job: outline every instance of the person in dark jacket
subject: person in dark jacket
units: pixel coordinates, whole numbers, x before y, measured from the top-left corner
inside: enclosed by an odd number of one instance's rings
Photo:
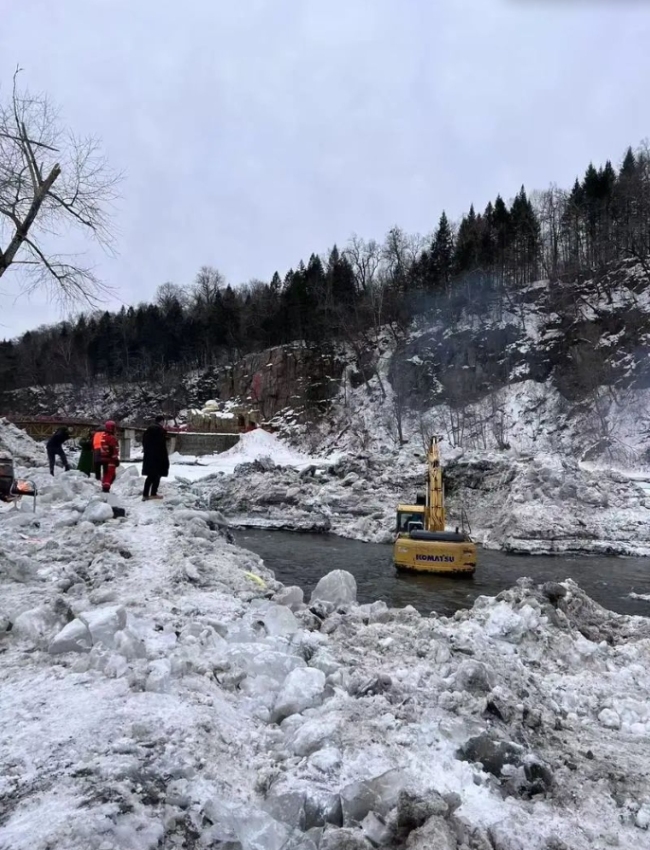
[[[63,448],[63,443],[70,439],[70,432],[65,426],[56,430],[55,432],[46,443],[46,448],[49,464],[50,474],[54,476],[54,469],[57,457],[60,459],[64,467],[65,471],[70,471],[70,466]]]
[[[77,469],[82,472],[89,478],[94,469],[94,464],[92,440],[93,435],[90,431],[86,436],[82,437],[79,441],[79,445],[81,450],[79,460],[77,465]]]
[[[169,459],[167,447],[167,434],[163,425],[164,421],[164,416],[157,416],[154,424],[146,429],[142,437],[143,453],[143,460],[142,473],[146,478],[143,493],[143,502],[152,499],[160,499],[163,497],[158,495],[158,488],[162,477],[167,477],[169,470]]]

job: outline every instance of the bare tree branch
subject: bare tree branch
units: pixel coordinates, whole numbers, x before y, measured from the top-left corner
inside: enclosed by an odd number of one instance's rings
[[[11,98],[8,104],[0,104],[0,277],[13,266],[30,268],[31,276],[25,287],[28,292],[44,285],[52,285],[55,293],[66,301],[80,298],[91,301],[101,288],[93,272],[75,261],[67,262],[49,254],[43,237],[59,236],[73,225],[85,231],[104,248],[110,248],[113,239],[110,224],[110,215],[121,177],[110,169],[100,151],[99,143],[93,138],[80,139],[64,132],[56,114],[47,98],[19,91],[17,84],[19,67],[14,74]]]

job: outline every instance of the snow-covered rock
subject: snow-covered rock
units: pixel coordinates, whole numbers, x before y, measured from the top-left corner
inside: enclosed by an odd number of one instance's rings
[[[82,516],[82,520],[98,524],[113,519],[114,515],[112,507],[107,502],[101,501],[93,501],[87,507]]]

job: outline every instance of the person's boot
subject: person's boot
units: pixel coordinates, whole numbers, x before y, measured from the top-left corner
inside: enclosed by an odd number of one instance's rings
[[[164,497],[161,495],[155,494],[157,495],[152,495],[150,498],[153,500],[162,500]]]
[[[150,500],[150,497],[145,495],[142,496],[142,501],[145,502]]]

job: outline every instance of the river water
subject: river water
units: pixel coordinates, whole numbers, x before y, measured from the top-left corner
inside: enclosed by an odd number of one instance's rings
[[[306,598],[320,578],[333,569],[345,569],[355,576],[358,588],[358,598],[361,603],[383,600],[391,607],[411,605],[424,614],[435,612],[448,615],[461,608],[470,607],[479,595],[493,596],[510,587],[521,577],[528,576],[539,582],[572,578],[594,599],[602,605],[617,612],[650,616],[650,602],[630,598],[629,593],[650,594],[650,558],[574,557],[538,557],[514,556],[495,551],[479,550],[479,564],[473,578],[452,578],[395,570],[392,561],[392,546],[359,542],[330,535],[316,535],[240,528],[235,534],[237,543],[261,556],[278,580],[287,585],[299,585],[305,590]]]

